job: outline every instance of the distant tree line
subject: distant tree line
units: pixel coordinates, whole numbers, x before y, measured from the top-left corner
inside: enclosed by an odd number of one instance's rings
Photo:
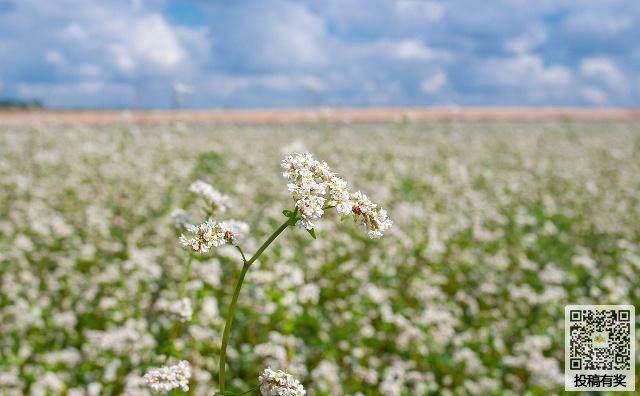
[[[12,99],[0,99],[0,109],[38,109],[43,108],[43,103],[39,100],[30,100],[28,101]]]

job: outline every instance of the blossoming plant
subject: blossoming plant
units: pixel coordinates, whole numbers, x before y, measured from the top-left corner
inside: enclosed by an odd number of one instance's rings
[[[180,243],[191,254],[208,254],[212,249],[226,244],[233,245],[238,251],[242,259],[243,266],[236,282],[228,310],[220,348],[219,379],[219,395],[230,395],[234,393],[225,392],[226,360],[226,352],[232,327],[239,295],[246,275],[252,264],[258,259],[280,234],[290,227],[296,226],[305,230],[315,239],[315,226],[327,210],[335,209],[342,218],[351,217],[360,224],[370,238],[378,238],[393,225],[387,215],[386,211],[370,201],[367,196],[359,191],[353,193],[347,188],[347,183],[324,162],[317,161],[310,153],[301,154],[296,153],[285,157],[281,164],[284,178],[288,181],[287,187],[294,204],[293,210],[284,210],[283,213],[287,218],[264,242],[253,255],[247,258],[240,244],[248,232],[248,225],[242,222],[231,220],[218,222],[211,217],[216,213],[225,212],[229,205],[230,199],[205,182],[197,181],[191,185],[190,190],[202,197],[206,204],[205,211],[209,218],[197,226],[186,223],[188,219],[185,212],[176,213],[174,217],[177,223],[183,223],[187,233],[180,236]],[[166,391],[176,388],[187,390],[191,369],[187,361],[181,361],[176,364],[150,370],[145,376],[147,382],[155,391]],[[300,396],[306,393],[300,382],[284,371],[267,368],[259,375],[259,385],[251,391],[259,388],[263,396]],[[189,258],[179,301],[178,315],[183,319],[190,317],[191,304],[184,299],[184,289],[189,276],[191,261]]]

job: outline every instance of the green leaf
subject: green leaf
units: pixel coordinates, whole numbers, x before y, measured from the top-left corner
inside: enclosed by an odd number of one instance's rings
[[[317,239],[315,232],[315,230],[313,229],[307,229],[307,232],[311,235],[313,239]]]
[[[289,210],[283,210],[282,212],[286,217],[291,218],[293,216],[293,212],[292,212]]]

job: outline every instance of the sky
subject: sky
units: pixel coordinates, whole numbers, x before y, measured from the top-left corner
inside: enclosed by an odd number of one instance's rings
[[[40,100],[50,108],[171,108],[176,85],[191,88],[183,98],[182,107],[199,108],[381,107],[390,106],[555,106],[640,107],[640,0],[512,0],[494,1],[384,0],[325,0],[321,1],[261,0],[216,1],[212,0],[0,0],[0,99]]]

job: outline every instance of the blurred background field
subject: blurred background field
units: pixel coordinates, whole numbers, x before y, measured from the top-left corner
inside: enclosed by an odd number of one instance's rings
[[[353,124],[325,122],[295,125],[127,124],[58,126],[46,124],[0,126],[0,395],[69,395],[150,394],[140,377],[148,366],[161,364],[169,357],[186,358],[195,367],[190,394],[209,395],[215,390],[220,337],[232,284],[240,266],[236,250],[223,248],[196,263],[186,292],[194,301],[194,320],[186,326],[163,310],[163,302],[174,300],[184,275],[185,254],[178,246],[172,215],[177,207],[189,210],[198,223],[195,198],[186,188],[200,178],[232,197],[233,207],[224,217],[247,221],[252,226],[246,250],[251,251],[284,219],[280,211],[291,207],[279,164],[284,153],[309,150],[386,208],[395,226],[382,240],[371,241],[349,221],[322,220],[316,241],[300,230],[290,230],[252,267],[241,295],[229,355],[228,375],[235,391],[255,386],[257,374],[265,365],[288,370],[300,378],[311,395],[558,394],[564,387],[564,306],[569,303],[640,304],[637,273],[640,264],[640,126],[637,121],[445,121],[416,122],[406,118],[398,122]]]

